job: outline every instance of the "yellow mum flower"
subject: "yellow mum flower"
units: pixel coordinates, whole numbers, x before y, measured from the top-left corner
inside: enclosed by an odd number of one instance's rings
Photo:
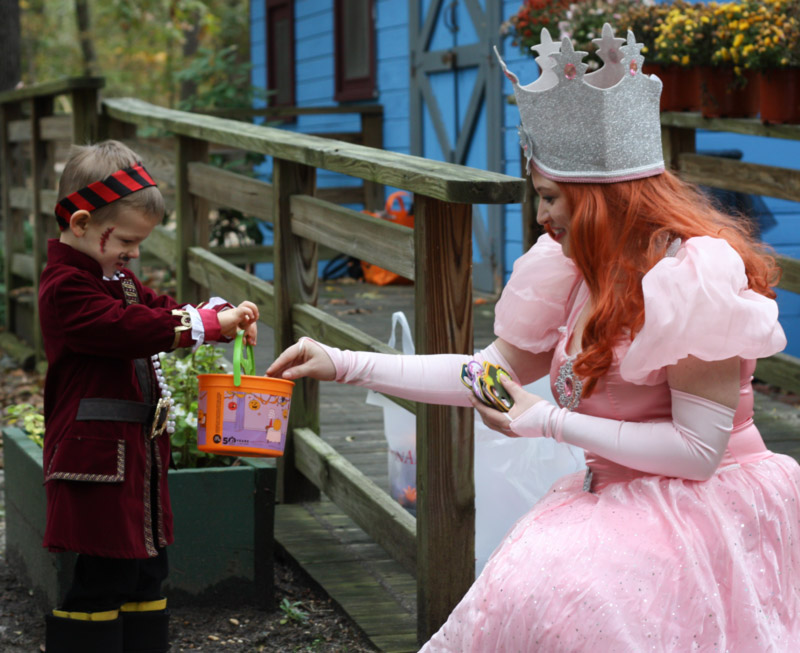
[[[742,43],[744,39],[744,35],[740,33],[735,36],[733,43],[733,48],[738,48]]]

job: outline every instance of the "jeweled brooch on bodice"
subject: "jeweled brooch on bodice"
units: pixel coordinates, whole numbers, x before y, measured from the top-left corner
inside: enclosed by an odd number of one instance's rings
[[[574,374],[573,366],[576,356],[569,356],[561,366],[555,382],[555,387],[558,394],[558,401],[561,406],[571,411],[575,410],[579,404],[582,392],[583,384],[580,378]]]

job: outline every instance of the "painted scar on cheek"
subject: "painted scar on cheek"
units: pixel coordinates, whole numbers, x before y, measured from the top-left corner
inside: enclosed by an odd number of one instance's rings
[[[100,249],[101,253],[105,253],[106,244],[110,236],[114,229],[113,227],[109,227],[101,236],[100,241]]]

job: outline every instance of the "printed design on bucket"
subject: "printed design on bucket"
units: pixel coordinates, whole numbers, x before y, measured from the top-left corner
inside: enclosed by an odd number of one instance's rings
[[[241,363],[242,337],[238,333],[234,350],[234,374],[198,374],[198,449],[210,453],[237,456],[275,457],[283,455],[286,439],[293,383],[287,380],[254,375],[252,349],[248,344],[247,366]],[[251,374],[236,373],[240,366]]]
[[[271,449],[285,438],[289,401],[288,397],[233,391],[226,391],[223,402],[226,406],[223,416],[224,435],[222,439],[225,444],[244,444],[255,447],[264,446]]]

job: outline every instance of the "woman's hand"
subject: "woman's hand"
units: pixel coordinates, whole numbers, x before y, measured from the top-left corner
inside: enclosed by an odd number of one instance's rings
[[[328,354],[310,338],[301,338],[298,342],[283,351],[267,370],[265,375],[289,380],[307,376],[319,380],[327,381],[334,380],[336,375],[336,369]]]
[[[259,316],[258,308],[253,302],[247,301],[243,301],[238,307],[221,311],[218,314],[221,332],[226,338],[234,338],[238,330],[242,330],[245,332],[244,341],[246,344],[257,345],[257,323]]]
[[[509,378],[503,375],[500,379],[501,383],[513,400],[514,404],[509,412],[505,413],[490,407],[477,399],[474,394],[470,392],[470,401],[487,427],[510,437],[518,437],[510,428],[511,421],[517,418],[538,402],[544,401],[544,399],[526,391],[519,385]]]

